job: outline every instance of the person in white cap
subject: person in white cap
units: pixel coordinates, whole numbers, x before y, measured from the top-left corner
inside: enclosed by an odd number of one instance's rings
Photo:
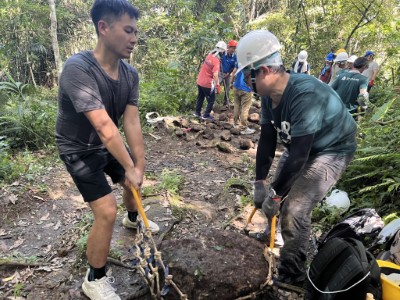
[[[303,50],[299,52],[297,60],[292,64],[292,71],[295,73],[299,73],[310,74],[310,66],[307,62],[308,55],[307,51]]]
[[[194,116],[201,118],[204,120],[208,120],[212,121],[214,119],[210,114],[213,108],[216,93],[220,93],[221,90],[219,81],[220,63],[221,57],[227,50],[227,46],[225,42],[219,41],[216,45],[214,49],[208,54],[201,68],[197,79],[198,95],[196,101],[196,106]],[[202,106],[205,98],[207,99],[207,106],[203,115],[201,115]]]
[[[347,65],[349,70],[352,70],[354,67],[354,63],[355,61],[358,57],[355,55],[351,55],[347,60]]]
[[[254,203],[257,208],[261,208],[269,221],[280,211],[280,220],[284,244],[280,252],[280,260],[278,266],[278,276],[274,278],[274,282],[302,286],[306,277],[306,262],[311,224],[311,212],[337,181],[352,159],[356,148],[356,124],[337,94],[332,88],[314,77],[303,74],[287,73],[283,65],[280,53],[281,46],[275,35],[266,30],[256,30],[248,33],[240,39],[237,50],[238,62],[238,72],[243,71],[246,80],[252,84],[253,91],[262,96],[261,121],[260,119],[261,131],[256,157],[256,176],[254,186]],[[267,180],[277,147],[277,134],[279,136],[285,149],[279,161],[273,180],[268,185]]]

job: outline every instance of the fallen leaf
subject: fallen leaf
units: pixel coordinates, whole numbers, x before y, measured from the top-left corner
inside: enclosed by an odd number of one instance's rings
[[[47,228],[52,227],[54,224],[55,223],[49,223],[47,224],[42,227]]]
[[[13,245],[14,246],[12,246],[8,249],[10,250],[14,249],[20,246],[25,240],[19,237],[18,240],[15,241]]]
[[[6,231],[4,229],[0,229],[0,236],[2,236],[7,235]]]
[[[10,201],[12,204],[16,204],[17,199],[18,199],[16,195],[12,194],[8,196],[9,203]]]
[[[48,213],[46,214],[39,219],[42,221],[48,220],[50,213]]]
[[[14,280],[18,280],[20,277],[20,275],[17,270],[12,276],[2,279],[3,282],[7,282],[9,281],[14,282]]]
[[[61,225],[61,221],[59,221],[61,220],[57,221],[56,225],[54,226],[54,230],[58,230]]]

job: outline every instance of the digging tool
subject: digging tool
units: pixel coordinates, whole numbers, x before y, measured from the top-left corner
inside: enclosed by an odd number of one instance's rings
[[[257,209],[258,208],[254,207],[251,213],[248,218],[245,226],[243,230],[244,233],[248,236],[249,236],[249,232],[248,228],[247,228],[249,224],[250,224],[252,219],[254,215],[257,210]]]
[[[229,92],[229,88],[231,88],[226,86],[225,78],[223,78],[222,82],[223,80],[224,90],[225,96],[227,100],[228,112],[230,112],[230,107]],[[228,76],[230,76],[229,74]]]
[[[276,216],[274,216],[271,221],[270,236],[270,240],[269,247],[264,250],[264,256],[266,259],[268,263],[268,273],[266,283],[265,281],[264,286],[267,285],[271,285],[273,284],[272,275],[274,271],[276,266],[276,262],[274,253],[273,252],[275,239],[276,221]]]

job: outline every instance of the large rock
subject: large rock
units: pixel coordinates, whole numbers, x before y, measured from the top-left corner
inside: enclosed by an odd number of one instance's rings
[[[259,291],[260,287],[266,280],[268,265],[263,256],[263,247],[260,243],[241,234],[229,231],[224,231],[210,228],[205,231],[195,238],[191,237],[179,240],[171,240],[163,241],[161,248],[163,254],[164,260],[168,265],[174,281],[181,290],[192,300],[203,300],[207,299],[214,300],[231,300],[254,292]],[[171,288],[170,294],[166,299],[178,299]]]

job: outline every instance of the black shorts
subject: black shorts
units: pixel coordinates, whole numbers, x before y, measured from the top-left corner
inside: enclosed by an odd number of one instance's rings
[[[65,164],[68,171],[73,179],[85,202],[90,202],[98,199],[112,192],[111,188],[107,181],[106,174],[110,176],[113,183],[118,183],[123,181],[125,177],[125,170],[117,160],[105,149],[99,149],[101,150],[90,151],[81,153],[67,154],[61,154],[60,157]]]

